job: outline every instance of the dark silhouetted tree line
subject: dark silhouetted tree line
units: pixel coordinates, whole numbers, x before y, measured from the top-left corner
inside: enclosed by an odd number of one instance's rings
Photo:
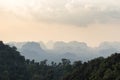
[[[16,47],[10,47],[7,45],[5,45],[1,40],[0,43],[0,80],[120,80],[120,54],[116,53],[112,55],[107,58],[100,57],[89,61],[87,62],[75,61],[72,65],[69,59],[62,59],[60,63],[51,62],[51,64],[47,64],[47,60],[42,61],[38,62],[36,62],[33,60],[25,59],[24,56],[20,55],[21,54],[17,51]]]

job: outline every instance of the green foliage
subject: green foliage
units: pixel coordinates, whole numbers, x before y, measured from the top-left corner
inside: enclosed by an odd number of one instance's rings
[[[82,63],[81,61],[75,61],[72,65],[70,61],[71,60],[66,59],[62,59],[60,63],[51,62],[51,65],[49,65],[47,64],[47,60],[39,61],[41,62],[36,62],[33,60],[31,61],[28,59],[25,60],[24,56],[21,56],[20,54],[15,47],[10,47],[7,45],[3,44],[2,40],[1,42],[0,40],[0,80],[120,80],[120,54],[116,53],[112,55],[107,58],[100,57],[87,62]]]
[[[4,45],[3,42],[0,42],[0,80],[17,80],[15,79],[20,80],[25,80],[29,78],[25,77],[27,75],[25,62],[25,58],[23,56],[22,57],[18,51],[17,52],[15,47],[12,47],[12,48],[7,45]]]
[[[120,54],[116,53],[114,54],[109,57],[105,59],[101,57],[97,58],[87,62],[86,64],[86,62],[81,65],[76,66],[76,69],[74,66],[73,72],[68,75],[65,76],[63,80],[120,80]]]

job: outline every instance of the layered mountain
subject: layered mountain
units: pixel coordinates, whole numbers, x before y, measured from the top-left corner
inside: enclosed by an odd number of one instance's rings
[[[76,60],[80,60],[78,59],[85,61],[101,56],[106,57],[111,54],[116,52],[120,52],[120,45],[119,47],[120,43],[118,42],[105,42],[101,43],[98,47],[89,47],[86,43],[82,42],[72,41],[67,43],[62,41],[57,41],[59,42],[50,42],[46,44],[42,42],[17,42],[7,43],[10,44],[12,46],[16,46],[21,53],[23,55],[27,58],[33,60],[31,59],[35,59],[37,61],[48,59],[49,62],[54,61],[59,62],[62,58],[66,58],[71,60],[72,62]]]

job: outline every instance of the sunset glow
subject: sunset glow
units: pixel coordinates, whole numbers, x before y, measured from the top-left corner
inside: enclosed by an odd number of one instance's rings
[[[26,41],[40,41],[47,42],[51,40],[54,41],[63,41],[67,42],[72,41],[86,42],[89,46],[97,46],[102,42],[107,41],[109,42],[120,41],[120,23],[120,16],[119,14],[120,12],[119,7],[120,9],[119,3],[120,1],[116,0],[109,0],[109,4],[108,2],[107,4],[108,0],[103,0],[105,1],[100,0],[96,1],[97,0],[90,1],[92,0],[64,0],[58,1],[54,0],[48,1],[50,0],[0,0],[0,39],[7,42],[12,41],[19,41],[17,42]]]

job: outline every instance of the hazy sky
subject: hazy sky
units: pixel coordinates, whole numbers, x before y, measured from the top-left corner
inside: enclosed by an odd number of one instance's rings
[[[68,42],[69,41],[75,41],[86,42],[88,45],[92,46],[96,46],[102,42],[105,41],[109,41],[111,42],[116,41],[120,41],[120,0],[0,0],[0,39],[7,42],[10,41],[41,41],[46,42],[50,40],[57,41],[64,41]]]

